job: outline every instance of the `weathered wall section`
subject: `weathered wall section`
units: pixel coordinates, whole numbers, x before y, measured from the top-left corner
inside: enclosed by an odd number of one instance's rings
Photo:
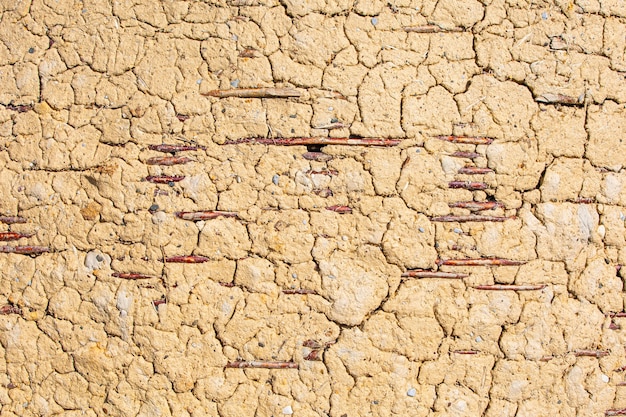
[[[626,5],[619,0],[533,1],[496,0],[296,1],[62,1],[0,1],[0,213],[2,246],[0,256],[0,415],[226,416],[591,416],[616,415],[626,406],[624,306],[626,191]],[[284,141],[238,143],[241,138],[319,137],[389,139],[384,145],[285,146]],[[298,93],[289,98],[221,97],[218,91],[259,87],[293,88]],[[154,144],[188,145],[186,151],[162,152]],[[243,366],[279,367],[284,369],[236,369]]]

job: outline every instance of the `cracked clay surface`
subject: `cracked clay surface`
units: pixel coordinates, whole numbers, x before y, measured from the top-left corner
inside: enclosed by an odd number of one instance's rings
[[[473,416],[597,416],[626,414],[626,317],[623,292],[626,258],[626,3],[619,0],[392,0],[217,0],[203,1],[3,0],[0,9],[0,416],[195,416],[250,417]]]

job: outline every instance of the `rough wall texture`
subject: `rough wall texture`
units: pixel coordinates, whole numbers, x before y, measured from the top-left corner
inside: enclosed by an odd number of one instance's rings
[[[0,1],[0,209],[3,245],[0,251],[0,416],[197,416],[589,416],[616,415],[626,406],[624,293],[626,206],[626,3],[619,0],[532,1],[500,0],[376,0],[66,1]],[[280,140],[240,144],[240,138],[336,137],[336,145],[287,146]],[[290,88],[291,98],[227,97],[233,90],[258,87]],[[381,146],[341,145],[348,137],[390,139]],[[161,143],[189,146],[186,151],[159,152]]]

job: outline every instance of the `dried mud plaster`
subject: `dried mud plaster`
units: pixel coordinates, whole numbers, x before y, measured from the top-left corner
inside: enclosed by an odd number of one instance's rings
[[[0,415],[5,416],[346,416],[595,416],[623,414],[626,407],[624,282],[626,211],[626,8],[621,1],[301,1],[247,0],[124,2],[4,1],[0,6]]]

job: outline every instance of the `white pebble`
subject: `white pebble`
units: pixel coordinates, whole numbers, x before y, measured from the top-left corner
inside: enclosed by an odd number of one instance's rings
[[[84,264],[86,268],[92,271],[97,269],[101,269],[110,264],[111,261],[110,256],[101,253],[101,252],[95,250],[87,253]]]
[[[414,388],[410,388],[407,392],[407,396],[411,397],[415,397],[416,393],[416,389]]]
[[[608,383],[610,379],[609,378],[607,375],[603,374],[602,373],[601,378],[604,383]]]
[[[483,339],[479,336],[475,338],[475,341],[479,343],[483,341]]]
[[[286,415],[291,415],[293,414],[293,410],[291,406],[287,406],[283,408],[282,413]]]
[[[153,224],[160,224],[164,223],[167,219],[167,214],[166,216],[165,212],[160,211],[153,214],[152,219]]]
[[[452,406],[455,408],[461,411],[463,411],[467,410],[468,406],[466,401],[464,400],[459,400]]]
[[[132,305],[132,301],[133,301],[132,295],[128,295],[125,291],[121,291],[118,295],[117,297],[117,301],[116,306],[123,316],[125,317],[126,314],[130,309]]]

